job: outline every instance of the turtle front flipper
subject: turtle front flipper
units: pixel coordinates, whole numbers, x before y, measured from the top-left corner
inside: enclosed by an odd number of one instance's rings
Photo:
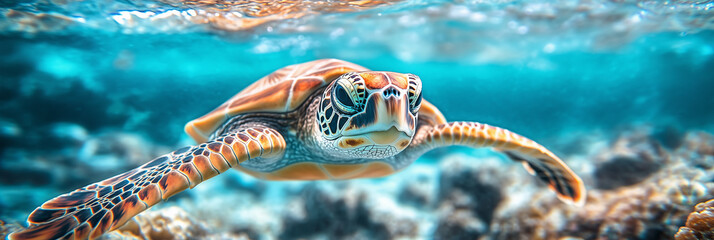
[[[522,162],[524,166],[529,172],[548,184],[551,189],[556,192],[558,198],[566,202],[579,206],[584,204],[586,194],[584,185],[581,180],[565,163],[543,146],[529,139],[504,129],[475,122],[452,122],[432,126],[424,125],[420,127],[409,148],[405,151],[409,154],[422,154],[434,148],[453,145],[458,145],[478,148],[483,147],[492,147],[502,151],[512,159]]]
[[[8,235],[8,239],[93,239],[122,226],[134,216],[159,202],[188,188],[193,188],[198,184],[227,170],[249,159],[282,157],[286,144],[281,134],[274,129],[257,127],[232,132],[209,142],[196,146],[183,148],[157,158],[133,170],[60,196],[46,202],[32,212],[28,218],[29,228]]]

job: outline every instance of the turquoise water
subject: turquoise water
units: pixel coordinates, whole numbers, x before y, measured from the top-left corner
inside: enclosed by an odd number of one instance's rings
[[[3,171],[0,202],[0,220],[22,223],[32,209],[53,196],[128,170],[163,153],[193,142],[182,132],[183,124],[208,112],[254,81],[283,66],[324,58],[337,58],[357,63],[370,69],[413,73],[422,77],[424,97],[439,108],[449,121],[478,121],[507,128],[535,140],[567,159],[573,152],[582,154],[597,145],[597,141],[579,143],[595,136],[606,142],[639,126],[649,126],[653,139],[663,141],[693,131],[714,132],[714,3],[703,1],[414,1],[392,2],[375,6],[347,5],[345,12],[336,12],[316,1],[292,5],[297,11],[260,15],[237,3],[225,2],[216,4],[174,1],[34,1],[0,2],[0,147]],[[243,176],[231,176],[239,180],[235,191],[245,195],[258,185],[270,192],[256,202],[273,203],[284,187],[290,189],[290,184],[257,181]],[[444,149],[419,160],[427,168],[440,165]],[[450,153],[494,157],[492,153],[456,148]],[[592,170],[586,163],[576,163],[573,170],[587,176]],[[434,238],[433,228],[419,228],[418,238]],[[272,235],[290,239],[289,231],[271,229]],[[495,229],[480,231],[494,238]],[[596,177],[584,177],[589,187]],[[279,4],[258,5],[267,10]],[[200,202],[193,194],[182,197]],[[266,21],[252,26],[249,21]],[[349,184],[375,184],[357,181]],[[219,20],[205,20],[220,15]]]

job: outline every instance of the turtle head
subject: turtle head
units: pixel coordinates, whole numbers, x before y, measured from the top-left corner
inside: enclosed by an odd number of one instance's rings
[[[353,72],[344,74],[332,82],[324,91],[317,114],[317,128],[320,132],[322,145],[333,157],[348,158],[366,158],[379,159],[395,155],[407,147],[415,133],[416,120],[421,103],[421,80],[415,75],[390,72],[373,72]]]

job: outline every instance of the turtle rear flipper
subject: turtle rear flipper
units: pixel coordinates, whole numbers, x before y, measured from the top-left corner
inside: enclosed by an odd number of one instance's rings
[[[233,132],[198,146],[183,148],[157,158],[133,170],[49,200],[33,211],[28,218],[29,228],[8,235],[8,239],[93,239],[122,226],[134,216],[162,200],[194,186],[233,167],[248,159],[281,157],[285,148],[285,141],[280,133],[272,129],[256,127]]]
[[[408,149],[407,154],[421,154],[434,148],[453,145],[458,145],[472,147],[492,147],[504,153],[514,160],[521,161],[528,172],[536,176],[549,185],[550,189],[554,191],[560,200],[579,206],[584,204],[586,192],[581,179],[560,159],[544,147],[529,139],[504,129],[484,124],[473,122],[452,122],[430,126],[422,126]]]

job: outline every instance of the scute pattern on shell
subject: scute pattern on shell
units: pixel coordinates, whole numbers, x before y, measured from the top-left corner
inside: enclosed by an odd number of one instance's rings
[[[225,122],[232,117],[241,114],[252,112],[286,112],[293,111],[305,101],[308,96],[321,87],[326,85],[336,78],[345,73],[363,71],[368,71],[364,67],[344,61],[335,59],[323,59],[301,64],[291,65],[278,70],[260,79],[227,101],[211,112],[186,124],[185,131],[197,142],[206,142],[211,134]]]

